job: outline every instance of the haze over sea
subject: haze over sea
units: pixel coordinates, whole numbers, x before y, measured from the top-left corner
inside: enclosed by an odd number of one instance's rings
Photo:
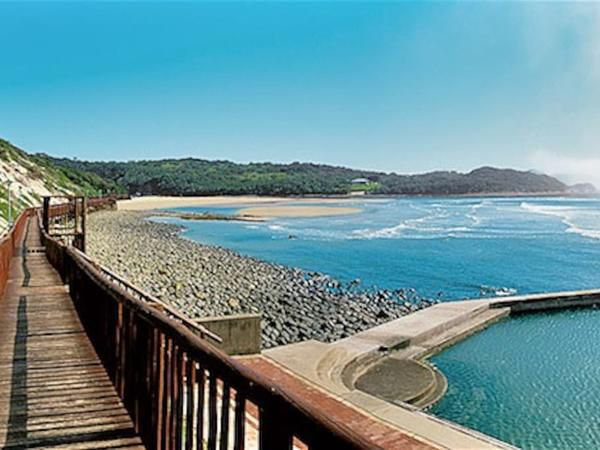
[[[273,262],[325,273],[344,281],[360,279],[364,287],[397,288],[412,288],[422,295],[447,300],[476,297],[591,288],[600,287],[600,199],[550,198],[399,198],[353,201],[350,205],[363,209],[359,214],[321,218],[283,218],[257,223],[167,220],[180,223],[186,227],[185,237],[205,243],[231,248],[241,253]],[[238,207],[222,208],[181,208],[179,211],[235,213]]]

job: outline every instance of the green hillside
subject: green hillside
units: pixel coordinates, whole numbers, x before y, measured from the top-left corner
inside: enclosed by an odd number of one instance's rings
[[[443,171],[417,175],[408,175],[358,170],[341,167],[308,163],[277,164],[267,163],[238,164],[228,161],[212,161],[194,158],[123,162],[90,162],[68,159],[48,158],[55,164],[67,168],[94,173],[103,178],[112,180],[123,186],[129,194],[182,195],[218,195],[222,194],[291,195],[346,194],[361,188],[352,185],[351,181],[356,178],[366,178],[369,182],[364,189],[373,194],[396,195],[452,195],[497,193],[501,192],[530,193],[566,192],[567,186],[555,178],[530,172],[484,167],[465,174],[456,172]]]
[[[74,194],[95,196],[102,192],[106,193],[122,190],[115,182],[106,180],[96,174],[83,172],[73,168],[55,165],[52,160],[41,155],[32,155],[0,138],[0,231],[5,228],[8,211],[7,191],[10,183],[11,194],[13,205],[13,217],[23,208],[40,204],[42,195],[70,195]]]
[[[320,164],[294,162],[290,164],[256,163],[240,164],[228,161],[212,161],[193,158],[122,162],[93,162],[53,157],[43,154],[32,155],[0,138],[0,229],[5,228],[7,213],[7,189],[10,182],[15,213],[24,207],[39,204],[43,195],[55,194],[81,194],[91,196],[112,193],[168,195],[277,195],[284,196],[307,195],[343,195],[359,191],[377,195],[453,195],[503,193],[568,193],[568,187],[557,179],[537,173],[485,167],[466,173],[443,171],[412,175],[359,170]],[[351,183],[356,178],[366,179],[359,185]]]

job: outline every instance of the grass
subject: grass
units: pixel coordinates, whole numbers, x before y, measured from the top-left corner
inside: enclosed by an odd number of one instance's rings
[[[7,189],[0,185],[0,217],[7,221],[8,219],[8,208],[7,193]],[[17,200],[13,198],[13,203],[11,206],[13,221],[17,217],[19,213],[26,205],[14,201]]]
[[[370,182],[366,184],[355,184],[351,185],[351,192],[373,192],[378,190],[380,186],[380,183],[376,182]]]

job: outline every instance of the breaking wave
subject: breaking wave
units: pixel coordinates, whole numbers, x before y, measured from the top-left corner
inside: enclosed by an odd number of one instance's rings
[[[597,228],[600,223],[600,213],[596,210],[571,206],[535,204],[526,202],[522,202],[520,206],[524,210],[531,213],[556,217],[560,219],[567,228],[564,232],[577,234],[587,238],[600,239],[600,228]]]
[[[454,201],[425,203],[421,202],[411,202],[386,204],[380,203],[363,214],[341,218],[327,218],[290,221],[271,221],[265,224],[256,224],[246,225],[248,229],[265,229],[272,233],[273,239],[287,239],[291,237],[301,239],[330,241],[335,240],[414,239],[448,239],[475,238],[480,239],[522,237],[535,237],[561,232],[576,234],[583,237],[600,240],[600,208],[590,207],[588,202],[568,201],[548,203],[534,199],[520,202],[510,202],[492,199],[474,200],[459,199]],[[531,222],[532,214],[554,217],[565,225],[564,229],[555,228],[537,220]]]

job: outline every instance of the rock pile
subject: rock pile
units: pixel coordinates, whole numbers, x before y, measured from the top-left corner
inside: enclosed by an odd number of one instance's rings
[[[413,290],[363,290],[358,282],[343,284],[325,275],[265,262],[219,247],[203,245],[178,237],[182,228],[176,225],[147,221],[143,213],[111,211],[104,211],[89,215],[88,253],[100,262],[146,291],[186,312],[191,318],[248,313],[261,313],[263,348],[312,339],[329,342],[348,336],[428,306],[434,302],[419,297]]]

